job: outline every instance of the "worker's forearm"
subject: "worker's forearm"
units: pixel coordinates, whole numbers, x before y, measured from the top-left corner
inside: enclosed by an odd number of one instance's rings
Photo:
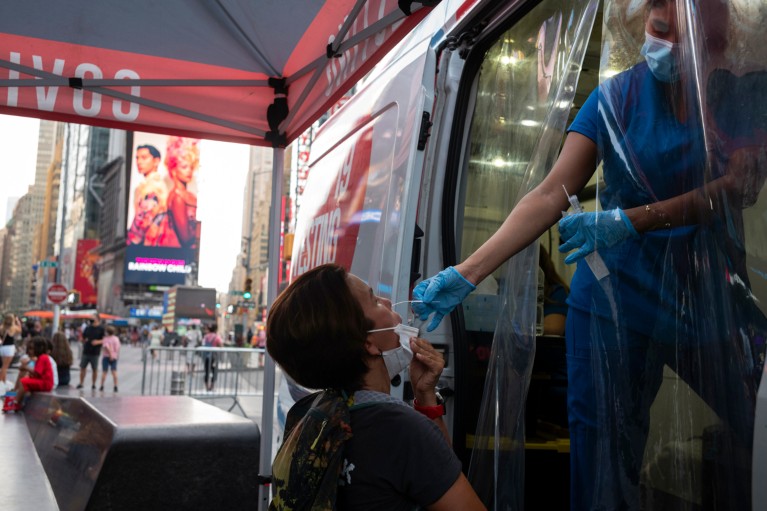
[[[562,192],[562,197],[557,200],[538,190],[533,190],[522,199],[507,218],[499,229],[478,249],[456,268],[465,278],[476,285],[498,268],[501,264],[536,240],[559,219],[562,210],[566,208],[566,195]],[[548,206],[542,208],[541,203]]]

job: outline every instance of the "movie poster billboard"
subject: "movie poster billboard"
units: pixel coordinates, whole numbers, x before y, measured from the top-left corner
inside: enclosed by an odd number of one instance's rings
[[[197,174],[200,163],[200,139],[135,132],[133,140],[131,174],[129,193],[125,282],[132,283],[174,285],[182,284],[198,260],[201,226],[197,216],[198,193]]]
[[[80,300],[81,304],[97,304],[97,295],[98,265],[100,258],[98,252],[99,240],[95,239],[81,239],[77,240],[73,289],[80,293]]]

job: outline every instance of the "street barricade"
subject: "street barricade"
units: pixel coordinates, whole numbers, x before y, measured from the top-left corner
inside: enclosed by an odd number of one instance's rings
[[[219,400],[223,398],[231,399],[232,403],[228,410],[239,409],[243,416],[247,415],[240,402],[240,398],[246,396],[263,396],[263,369],[265,348],[221,348],[145,347],[143,357],[142,395],[185,395],[201,400]]]

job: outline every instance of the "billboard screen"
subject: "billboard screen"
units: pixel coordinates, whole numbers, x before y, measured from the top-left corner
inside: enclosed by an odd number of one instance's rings
[[[176,290],[175,303],[175,314],[177,318],[187,318],[209,320],[215,320],[216,316],[216,290],[211,288],[179,288]]]
[[[75,272],[73,282],[73,289],[77,290],[80,294],[80,300],[82,304],[97,304],[97,271],[100,258],[97,249],[99,245],[99,240],[95,239],[81,239],[77,241],[76,253]]]
[[[183,284],[187,275],[198,260],[201,226],[197,216],[197,175],[200,159],[200,139],[135,132],[133,142],[133,153],[129,194],[125,282],[151,284]]]

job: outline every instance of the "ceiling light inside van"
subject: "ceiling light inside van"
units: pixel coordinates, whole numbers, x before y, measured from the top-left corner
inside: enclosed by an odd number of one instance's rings
[[[529,127],[535,127],[540,125],[540,122],[532,120],[527,119],[525,120],[520,121],[521,125]]]

